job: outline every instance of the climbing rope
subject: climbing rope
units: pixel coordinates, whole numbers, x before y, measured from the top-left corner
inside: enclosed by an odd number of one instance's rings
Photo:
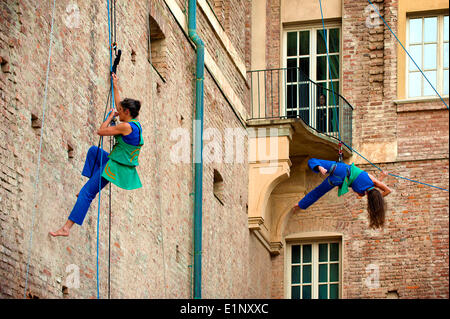
[[[26,297],[26,293],[28,285],[29,268],[30,262],[34,228],[37,203],[37,188],[39,184],[40,170],[40,165],[44,132],[45,117],[47,104],[48,85],[52,50],[53,36],[54,24],[55,6],[56,0],[54,0],[53,3],[50,37],[49,46],[47,66],[45,86],[43,106],[42,117],[42,121],[40,139],[39,146],[37,167],[36,178],[34,188],[34,199],[32,209],[32,222],[29,241],[28,256],[26,271],[26,278],[24,290],[24,300]]]
[[[108,295],[110,298],[110,243],[111,223],[111,197],[112,195],[111,184],[109,184],[109,250],[108,271]],[[101,144],[101,137],[100,137],[98,142],[96,154],[95,158],[94,163],[92,166],[91,173],[89,178],[93,177],[94,170],[97,162]],[[111,103],[111,88],[109,88],[103,116],[103,118],[107,118],[107,110]],[[111,147],[112,139],[114,137],[110,137],[110,151],[111,153],[112,145]]]
[[[112,202],[112,186],[109,182],[109,215],[108,222],[109,220],[108,230],[109,228],[108,235],[108,299],[112,298],[111,297],[111,234]],[[112,72],[117,73],[117,67],[120,61],[121,52],[120,49],[117,53],[117,44],[116,21],[116,0],[113,0],[113,6],[112,10],[111,15],[113,19],[112,25],[114,26],[113,33],[114,43],[113,45],[116,57],[116,58],[112,67]],[[109,152],[112,153],[113,144],[112,142],[113,138],[111,135],[109,139],[110,143]],[[111,104],[114,109],[116,107],[111,98]]]
[[[385,20],[381,15],[379,11],[373,4],[370,0],[368,0],[368,1],[373,8],[378,14],[379,16],[390,31],[394,36],[403,49],[414,63],[416,67],[417,67],[429,84],[433,89],[447,108],[448,110],[449,108],[449,107],[442,97],[438,92],[436,89],[428,79],[424,73],[421,68],[420,68],[401,42],[396,35],[392,30]]]
[[[108,299],[110,299],[111,295],[111,233],[112,199],[112,191],[111,184],[109,184],[109,206],[108,229]],[[113,5],[110,10],[111,15],[112,19],[112,25],[115,27],[112,31],[112,37],[115,39],[110,50],[114,49],[116,56],[116,58],[112,67],[112,72],[117,74],[117,67],[120,61],[121,50],[117,50],[117,45],[116,22],[116,1],[114,0]],[[109,103],[114,109],[115,107],[111,99],[112,86],[108,91],[107,104],[106,102],[103,118],[107,118],[106,111]],[[109,139],[109,145],[110,143],[109,152],[111,153],[113,147],[112,144],[113,137],[111,136]],[[97,161],[97,158],[102,139],[100,136],[95,161]]]
[[[323,30],[323,35],[325,42],[326,53],[327,57],[329,74],[330,80],[333,99],[333,116],[334,118],[333,123],[333,127],[334,131],[338,130],[338,137],[340,142],[339,147],[339,152],[338,157],[340,163],[343,159],[343,156],[342,149],[340,129],[338,111],[336,110],[340,107],[339,106],[336,102],[336,98],[334,88],[332,74],[331,69],[331,65],[329,56],[328,43],[328,34],[326,28],[325,30],[325,26],[322,7],[321,0],[319,0],[319,4],[321,13],[321,17]],[[336,127],[337,124],[337,129]]]
[[[108,250],[108,299],[111,299],[111,248],[111,223],[112,211],[111,213],[112,205],[112,186],[110,182],[109,184],[109,225]],[[112,148],[112,137],[110,137],[110,145],[109,149],[111,154]]]

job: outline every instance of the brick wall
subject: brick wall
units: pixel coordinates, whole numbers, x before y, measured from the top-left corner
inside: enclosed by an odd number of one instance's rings
[[[273,269],[278,269],[278,267],[273,267],[271,258],[267,251],[255,235],[250,233],[249,244],[249,254],[248,256],[250,268],[249,275],[249,283],[248,298],[270,298],[274,295],[271,291],[272,283],[273,279],[272,272]]]
[[[192,234],[192,164],[175,164],[170,161],[170,149],[177,142],[169,140],[172,130],[180,127],[186,129],[192,141],[192,121],[195,81],[195,51],[164,2],[133,1],[117,3],[117,39],[123,54],[118,71],[122,97],[138,98],[142,103],[140,118],[143,128],[145,142],[138,169],[143,185],[140,190],[126,191],[112,185],[111,268],[111,298],[189,298],[191,294]],[[80,174],[88,148],[98,142],[95,132],[101,121],[107,96],[109,60],[107,45],[107,5],[86,1],[77,1],[80,15],[80,26],[76,28],[65,25],[67,1],[57,1],[53,49],[44,131],[39,187],[28,286],[30,294],[41,298],[61,298],[67,275],[66,267],[73,264],[80,268],[80,289],[69,288],[68,298],[96,298],[96,243],[97,199],[93,203],[82,227],[74,226],[70,238],[50,238],[47,233],[63,225],[75,202],[75,195],[86,180]],[[0,296],[4,298],[21,298],[24,290],[38,149],[40,130],[32,127],[32,113],[42,121],[42,108],[51,14],[51,3],[47,1],[11,1],[0,3],[0,54],[10,67],[10,72],[0,72],[2,145],[1,149],[0,254]],[[204,165],[203,228],[203,296],[208,298],[246,296],[248,288],[248,233],[245,206],[247,202],[247,167],[245,163],[212,163]],[[210,74],[205,72],[205,128],[215,127],[224,135],[225,128],[243,128]],[[163,80],[148,63],[147,27],[149,11],[165,35],[167,76]],[[100,286],[102,298],[107,298],[109,190],[102,190],[100,230]],[[245,82],[221,48],[222,62],[218,63],[243,100],[248,91]],[[217,169],[224,178],[225,206],[221,205],[213,195],[213,169]],[[209,46],[217,44],[213,31],[203,16],[199,14],[199,27]],[[244,29],[247,22],[243,14],[234,27]],[[239,52],[245,52],[246,40],[239,42]],[[68,143],[73,150],[71,159],[68,155]],[[109,142],[106,137],[104,143],[106,150]],[[184,0],[178,4],[183,8]]]
[[[381,230],[370,230],[368,226],[366,198],[358,199],[352,192],[339,199],[335,190],[327,194],[306,211],[289,217],[283,236],[304,232],[316,231],[337,232],[342,234],[343,258],[342,298],[386,298],[388,291],[397,291],[399,298],[448,298],[448,192],[389,177],[386,182],[394,191],[387,198],[388,208],[385,227]],[[448,111],[439,100],[419,103],[396,103],[397,95],[397,42],[383,22],[367,28],[367,1],[343,0],[342,25],[343,46],[342,53],[342,95],[354,106],[353,147],[358,150],[367,143],[382,145],[395,142],[398,146],[396,159],[386,163],[374,161],[381,168],[395,174],[448,189],[448,174],[449,130]],[[279,1],[267,0],[267,67],[278,67],[282,42],[280,38]],[[285,298],[284,247],[279,255],[272,258],[272,277],[271,298]],[[397,32],[398,1],[379,0],[374,2],[393,31]],[[369,274],[366,269],[371,263],[380,267],[380,288],[368,288],[365,281]],[[308,192],[321,182],[321,178],[307,172]],[[378,175],[373,166],[362,163],[361,168],[373,174]],[[369,159],[373,159],[374,154],[362,154]],[[291,173],[297,168],[293,165]],[[314,149],[310,155],[314,157]]]
[[[388,177],[386,182],[395,191],[386,198],[388,207],[386,215],[385,227],[380,230],[369,230],[365,198],[359,198],[354,194],[347,194],[342,198],[338,198],[336,190],[331,191],[306,211],[291,216],[285,229],[284,236],[304,231],[318,231],[337,232],[342,234],[343,259],[342,298],[386,298],[388,291],[397,291],[400,298],[448,298],[448,192],[430,190],[424,186]],[[387,165],[380,165],[382,169],[410,178],[419,178],[439,187],[448,187],[448,159],[405,163],[394,163]],[[366,269],[371,265],[379,266],[379,288],[370,288],[364,283],[370,274]],[[273,297],[282,297],[284,276],[280,274],[273,278]],[[279,270],[284,264],[284,254],[282,253],[273,261]],[[372,174],[377,175],[372,166],[364,165],[360,167]],[[313,186],[322,180],[308,173]]]
[[[404,160],[433,159],[448,158],[449,151],[448,134],[449,130],[448,111],[440,109],[425,111],[424,103],[415,103],[415,111],[406,111],[407,105],[402,106],[403,110],[399,112],[397,117],[398,137],[398,160]],[[437,103],[434,102],[435,109]]]
[[[214,61],[227,79],[231,87],[236,94],[245,106],[248,113],[248,86],[242,74],[238,71],[226,49],[216,35],[209,27],[207,19],[201,10],[198,10],[198,22],[199,24],[198,31],[208,50]],[[244,60],[244,54],[243,54],[245,42],[245,33],[241,31],[243,37],[241,43],[233,43],[241,59]],[[245,31],[245,24],[243,24],[245,16],[243,16],[241,22],[241,29]]]
[[[396,97],[396,41],[394,37],[380,19],[369,20],[369,13],[372,8],[368,2],[362,1],[343,1],[343,17],[342,21],[343,47],[342,55],[343,81],[343,89],[342,94],[355,109],[353,114],[354,124],[353,144],[355,149],[361,149],[361,145],[365,143],[388,143],[396,139],[396,109],[393,101]],[[395,34],[397,31],[396,20],[397,2],[380,0],[373,2]]]
[[[280,35],[281,35],[280,5],[281,1],[279,0],[268,0],[266,3],[266,16],[267,40],[266,53],[267,69],[280,68],[280,55],[282,51],[280,47],[281,43]]]
[[[47,1],[10,0],[0,3],[0,111],[1,165],[0,176],[0,297],[21,298],[24,287],[40,132],[39,121],[45,127],[30,268],[29,293],[40,298],[60,298],[68,274],[66,267],[73,264],[80,268],[81,287],[69,290],[68,298],[94,298],[96,294],[96,244],[97,200],[93,202],[83,227],[74,226],[70,239],[50,238],[47,234],[63,224],[75,202],[75,195],[86,180],[80,175],[86,151],[99,140],[95,133],[102,118],[108,90],[107,5],[78,0],[80,28],[65,25],[67,1],[57,1],[57,15],[45,121],[41,118],[52,4]],[[140,118],[144,128],[145,143],[138,168],[144,187],[131,192],[112,186],[111,268],[111,297],[116,298],[190,298],[192,251],[192,164],[175,164],[170,161],[171,133],[174,128],[186,128],[192,139],[192,121],[195,81],[195,51],[163,0],[122,2],[118,7],[118,42],[124,52],[119,70],[122,95],[140,99],[143,105]],[[368,229],[366,201],[349,194],[340,199],[331,191],[306,212],[291,216],[282,236],[304,231],[320,230],[343,233],[343,298],[385,298],[388,291],[396,290],[400,298],[448,298],[448,193],[388,177],[387,183],[395,190],[389,197],[385,229],[376,231]],[[397,161],[376,164],[393,173],[448,189],[448,111],[440,107],[440,102],[396,104],[396,43],[386,26],[366,28],[365,1],[344,1],[342,26],[343,34],[343,94],[354,107],[354,146],[356,150],[366,143],[398,143]],[[247,163],[213,163],[204,164],[203,229],[203,298],[284,298],[284,247],[278,256],[271,257],[258,239],[248,232],[246,206],[248,199]],[[216,13],[241,58],[249,65],[250,10],[248,1],[214,1]],[[247,85],[203,14],[199,9],[199,32],[213,58],[244,105],[249,108]],[[243,128],[216,83],[207,71],[205,77],[205,128],[216,128],[223,138],[226,128]],[[281,47],[280,0],[267,0],[267,67],[279,67]],[[148,63],[147,28],[149,11],[165,35],[166,55],[160,65],[166,70],[164,81]],[[103,191],[100,237],[100,268],[101,296],[106,297],[108,263],[108,188]],[[396,33],[397,1],[375,1],[387,21]],[[371,264],[379,265],[381,287],[370,289],[363,282],[367,278],[366,267]],[[224,179],[224,206],[213,195],[214,168]],[[309,190],[321,180],[308,172]],[[360,165],[374,174],[372,165]],[[178,5],[184,10],[185,1],[177,0]]]
[[[247,0],[228,1],[220,0],[209,0],[210,3],[218,19],[232,43],[236,48],[241,59],[245,60],[245,54],[246,46],[241,41],[247,37],[245,34],[246,30],[242,22],[248,19],[249,10],[251,7],[251,1]]]

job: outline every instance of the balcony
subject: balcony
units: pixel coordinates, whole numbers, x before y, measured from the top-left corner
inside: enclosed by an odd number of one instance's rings
[[[317,83],[311,80],[298,68],[282,68],[250,71],[251,93],[251,112],[248,126],[270,126],[290,123],[294,128],[294,135],[299,133],[301,138],[291,145],[291,156],[313,155],[318,157],[329,158],[338,150],[339,139],[352,148],[352,121],[353,107],[344,97],[337,93],[339,90],[337,82],[335,82],[334,95],[331,87],[325,87],[327,83]],[[351,156],[351,150],[344,146],[344,157]],[[323,146],[323,141],[327,141],[326,152],[316,146]],[[319,151],[315,154],[314,149]]]

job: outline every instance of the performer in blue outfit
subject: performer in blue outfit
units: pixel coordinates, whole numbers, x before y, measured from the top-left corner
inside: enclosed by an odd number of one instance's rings
[[[89,179],[79,192],[77,200],[64,226],[56,232],[49,232],[53,236],[68,236],[71,228],[74,224],[82,225],[86,215],[93,200],[97,195],[99,191],[99,185],[103,188],[110,182],[121,188],[129,190],[140,188],[142,185],[136,170],[140,149],[144,143],[142,135],[142,128],[140,124],[136,119],[139,114],[141,106],[139,101],[131,99],[120,100],[117,76],[113,73],[114,96],[117,111],[112,109],[110,114],[100,127],[96,134],[103,136],[114,136],[116,140],[114,147],[110,154],[102,149],[93,146],[88,150],[82,174]],[[118,116],[121,123],[114,126],[109,126],[115,116]]]
[[[341,196],[348,192],[348,187],[350,187],[360,196],[365,196],[367,193],[370,228],[378,228],[383,226],[385,217],[386,203],[384,197],[391,193],[391,189],[382,182],[387,173],[383,171],[378,179],[355,166],[354,164],[348,165],[344,163],[312,158],[308,162],[309,168],[316,173],[320,172],[323,176],[327,176],[324,181],[305,196],[294,208],[296,210],[301,209],[305,210],[313,204],[324,195],[335,187],[339,187],[338,196]]]

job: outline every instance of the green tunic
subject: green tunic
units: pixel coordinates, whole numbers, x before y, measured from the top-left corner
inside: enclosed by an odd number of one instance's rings
[[[130,120],[138,126],[140,135],[140,142],[138,146],[128,144],[123,141],[122,135],[115,135],[116,143],[113,148],[113,149],[109,155],[109,159],[102,174],[104,178],[121,188],[131,190],[142,187],[142,185],[136,169],[139,164],[138,161],[140,150],[144,142],[142,134],[142,129],[140,123],[136,120]]]

